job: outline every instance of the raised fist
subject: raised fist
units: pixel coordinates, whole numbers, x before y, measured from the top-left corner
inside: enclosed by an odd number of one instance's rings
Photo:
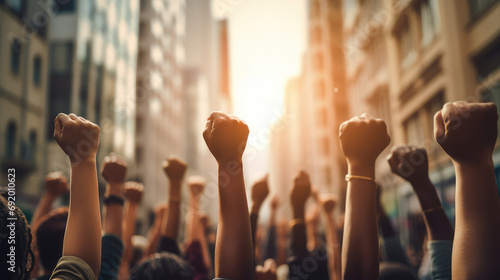
[[[276,194],[275,193],[272,197],[270,204],[271,210],[276,211],[280,205],[281,203],[279,196]]]
[[[256,204],[261,205],[266,198],[269,193],[267,175],[253,184],[251,191],[251,194],[252,202]]]
[[[498,117],[496,105],[493,103],[469,103],[462,101],[457,102],[446,103],[441,110],[436,113],[434,119],[434,132],[436,141],[451,158],[458,162],[467,162],[472,163],[491,159],[497,136],[497,123]]]
[[[68,115],[61,113],[54,120],[55,123],[54,138],[61,148],[68,156],[73,165],[77,164],[86,159],[95,159],[99,143],[100,130],[98,126],[87,120],[82,117],[79,117],[74,114]]]
[[[339,131],[339,137],[342,149],[347,160],[350,164],[373,164],[379,155],[387,146],[390,142],[390,137],[388,134],[385,122],[381,119],[376,119],[365,113],[360,116],[357,116],[341,124]]]
[[[139,204],[142,198],[143,194],[143,188],[144,190],[143,184],[136,182],[130,181],[125,183],[124,188],[124,195],[126,199],[132,203]]]
[[[212,112],[210,116],[207,120],[206,126],[203,135],[205,141],[211,153],[219,163],[227,163],[234,160],[237,161],[241,161],[242,155],[245,149],[249,130],[247,125],[237,117],[231,116],[221,112]]]
[[[182,180],[186,171],[187,167],[187,164],[181,160],[175,157],[171,157],[169,158],[163,162],[163,169],[167,176],[170,180]]]
[[[200,177],[190,177],[188,182],[189,188],[193,197],[197,197],[202,194],[205,187],[205,181]]]
[[[334,210],[338,202],[338,196],[334,194],[325,194],[321,196],[321,203],[325,212],[328,214],[331,214]]]
[[[311,186],[308,174],[304,171],[300,171],[298,175],[295,177],[294,181],[294,185],[291,194],[291,200],[292,206],[300,207],[304,206],[311,193]]]
[[[392,173],[396,174],[405,179],[411,182],[420,179],[424,178],[428,178],[428,160],[426,150],[423,148],[418,147],[409,145],[399,145],[393,147],[388,157],[387,157]]]
[[[47,174],[45,178],[46,188],[46,192],[50,195],[55,198],[65,194],[69,191],[69,187],[68,186],[66,177],[60,172],[52,172],[48,174]]]
[[[112,183],[123,184],[125,181],[128,166],[125,160],[120,156],[114,153],[110,153],[109,155],[104,158],[104,163],[102,169],[102,175],[108,183]]]
[[[255,273],[254,278],[256,280],[276,280],[277,278],[276,271],[277,267],[276,262],[272,259],[267,259],[262,267],[262,265],[257,265],[255,269]]]

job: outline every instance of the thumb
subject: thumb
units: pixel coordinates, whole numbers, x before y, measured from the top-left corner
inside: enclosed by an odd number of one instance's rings
[[[441,143],[445,141],[445,129],[444,122],[442,116],[442,112],[441,110],[437,112],[434,117],[434,134],[436,142]]]
[[[58,117],[57,116],[54,120],[54,124],[55,126],[54,131],[54,135],[53,135],[55,140],[59,143],[60,138],[61,134],[61,123]]]

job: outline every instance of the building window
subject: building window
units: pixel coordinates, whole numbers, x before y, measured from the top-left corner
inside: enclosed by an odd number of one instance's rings
[[[16,138],[17,129],[16,125],[14,121],[10,121],[8,125],[7,124],[6,141],[5,152],[6,158],[10,159],[14,157],[15,152]]]
[[[61,74],[67,73],[71,71],[73,47],[72,43],[54,43],[51,47],[51,72]]]
[[[498,0],[469,0],[470,12],[472,18],[478,17],[492,7],[494,3],[498,2]]]
[[[313,60],[314,69],[317,71],[322,71],[323,69],[323,55],[319,52],[314,55],[314,62]]]
[[[19,17],[21,18],[25,14],[26,6],[27,1],[23,0],[8,0],[8,6],[12,12],[13,13]]]
[[[322,40],[321,28],[319,25],[312,28],[311,32],[311,36],[310,41],[311,39],[311,44],[320,44]]]
[[[330,153],[330,149],[329,140],[327,137],[323,137],[321,142],[320,144],[322,148],[322,152],[324,155],[328,155]]]
[[[421,25],[422,30],[421,37],[421,45],[424,47],[428,46],[434,39],[439,29],[439,22],[438,5],[436,0],[422,0],[420,5]]]
[[[424,142],[425,132],[422,125],[421,125],[419,121],[418,112],[412,116],[405,121],[404,125],[406,133],[406,141],[408,144],[419,145],[423,145]]]
[[[29,143],[27,147],[26,152],[25,158],[28,160],[32,160],[35,158],[37,143],[37,134],[35,130],[32,130],[29,135]]]
[[[20,67],[21,47],[22,47],[20,42],[18,39],[14,39],[12,42],[11,51],[11,64],[10,66],[11,70],[14,74],[18,74],[19,72]]]
[[[402,69],[407,69],[414,62],[416,58],[416,54],[413,40],[409,23],[408,19],[405,19],[398,33],[399,49],[400,65]]]
[[[500,117],[500,81],[496,81],[496,83],[484,89],[481,93],[481,100],[484,102],[493,102],[497,106],[497,110]],[[498,130],[499,132],[500,130],[500,122],[497,122]],[[497,136],[500,137],[500,134]]]
[[[440,92],[425,105],[427,119],[426,117],[427,127],[426,125],[427,133],[427,139],[433,139],[434,137],[434,117],[435,113],[442,109],[442,108],[444,104],[444,93]],[[430,141],[432,146],[431,152],[439,151],[440,149],[435,141]]]
[[[33,62],[33,82],[35,86],[39,86],[41,83],[41,73],[42,63],[41,58],[40,56],[36,56]]]
[[[76,0],[66,0],[64,1],[57,1],[57,6],[55,7],[59,13],[64,13],[62,12],[70,13],[74,12],[76,8]]]
[[[310,7],[310,18],[318,18],[320,13],[320,4],[318,0],[313,0]]]

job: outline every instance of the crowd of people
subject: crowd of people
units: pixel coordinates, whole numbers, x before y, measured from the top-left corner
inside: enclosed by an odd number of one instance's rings
[[[387,160],[392,172],[410,183],[420,204],[427,232],[426,243],[429,265],[412,266],[395,229],[380,202],[380,190],[375,177],[375,162],[391,141],[384,121],[364,114],[344,122],[339,129],[339,138],[348,166],[345,214],[337,215],[338,196],[331,194],[320,194],[312,187],[307,172],[301,171],[294,177],[290,199],[292,217],[286,225],[277,221],[276,213],[285,198],[270,197],[270,216],[265,232],[259,228],[259,211],[270,192],[266,176],[251,187],[251,208],[247,205],[242,158],[249,131],[247,125],[236,117],[214,111],[208,118],[203,136],[208,147],[218,164],[219,184],[219,216],[216,231],[211,227],[209,218],[200,209],[200,198],[203,194],[205,183],[201,178],[188,178],[187,185],[190,194],[189,213],[181,218],[181,196],[187,165],[179,158],[167,158],[162,167],[169,181],[168,194],[163,203],[154,208],[155,217],[147,237],[134,235],[137,211],[144,191],[142,183],[127,181],[127,163],[120,155],[112,154],[105,157],[101,173],[106,182],[101,218],[96,159],[99,142],[100,128],[95,124],[74,114],[59,114],[55,120],[54,138],[71,162],[71,175],[69,183],[61,172],[49,173],[46,178],[46,189],[29,224],[22,212],[4,195],[0,197],[0,257],[1,279],[117,279],[145,280],[168,279],[253,279],[257,280],[286,279],[296,280],[311,279],[500,279],[500,199],[497,190],[492,157],[497,137],[497,107],[492,103],[446,103],[434,118],[435,140],[450,157],[456,172],[456,220],[453,228],[443,208],[436,189],[429,178],[427,154],[424,148],[406,145],[393,147]],[[54,200],[69,191],[69,207],[52,208]],[[318,224],[321,212],[326,222],[320,233]],[[15,261],[7,252],[15,246]],[[184,236],[179,236],[181,224],[185,224]],[[15,228],[12,234],[11,220],[15,220]],[[310,198],[313,205],[305,208]]]

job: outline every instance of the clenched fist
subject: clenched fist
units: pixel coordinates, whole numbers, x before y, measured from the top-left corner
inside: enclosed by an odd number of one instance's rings
[[[102,175],[107,182],[111,184],[115,183],[116,184],[123,184],[125,181],[128,166],[125,160],[120,156],[114,153],[110,153],[109,155],[104,158],[104,163],[102,169]]]
[[[342,149],[347,160],[350,164],[374,164],[379,155],[387,146],[390,142],[390,137],[388,134],[385,122],[381,119],[374,118],[365,113],[360,116],[357,116],[341,124],[339,131],[339,137]]]
[[[167,176],[170,180],[182,180],[186,171],[187,167],[187,164],[181,160],[175,157],[171,157],[169,158],[163,162],[163,169]]]
[[[446,103],[441,110],[436,113],[434,119],[434,132],[436,141],[451,158],[457,162],[464,162],[473,163],[491,159],[497,136],[497,123],[498,117],[496,105],[493,103],[469,103],[462,101],[457,102]]]
[[[227,163],[231,161],[241,161],[242,155],[245,149],[249,131],[248,126],[238,118],[233,116],[228,115],[222,112],[212,112],[207,121],[203,136],[206,143],[211,153],[219,163]]]
[[[48,174],[47,174],[45,178],[46,187],[46,191],[48,195],[50,195],[55,198],[65,194],[70,191],[68,186],[66,177],[60,172],[52,172]]]
[[[144,189],[143,184],[136,182],[130,181],[125,183],[124,188],[124,194],[126,199],[132,203],[139,204],[142,198]]]
[[[291,200],[292,206],[297,207],[301,207],[303,208],[305,204],[311,193],[311,185],[308,174],[304,171],[300,171],[298,175],[295,177],[294,181],[294,185],[291,194]]]
[[[254,204],[261,205],[266,198],[269,193],[267,175],[253,184],[251,191],[251,195],[252,201]]]
[[[408,145],[407,146],[399,145],[393,147],[388,157],[387,157],[392,173],[396,174],[410,182],[428,177],[428,159],[426,151],[424,148]]]
[[[190,190],[193,197],[198,197],[202,194],[205,187],[205,180],[204,182],[203,178],[197,177],[193,177],[189,179],[188,185]]]
[[[333,194],[325,194],[321,196],[321,203],[325,212],[328,214],[330,214],[334,211],[335,207],[337,204],[338,200],[338,196]]]
[[[72,164],[73,165],[77,164],[86,159],[95,159],[97,153],[99,142],[100,130],[97,125],[81,117],[79,117],[72,113],[68,115],[61,113],[54,120],[55,124],[54,137],[56,141],[64,152],[68,155]]]
[[[257,265],[255,269],[255,273],[254,280],[276,280],[277,278],[276,272],[277,268],[276,262],[272,259],[267,259],[264,263],[264,265]]]

